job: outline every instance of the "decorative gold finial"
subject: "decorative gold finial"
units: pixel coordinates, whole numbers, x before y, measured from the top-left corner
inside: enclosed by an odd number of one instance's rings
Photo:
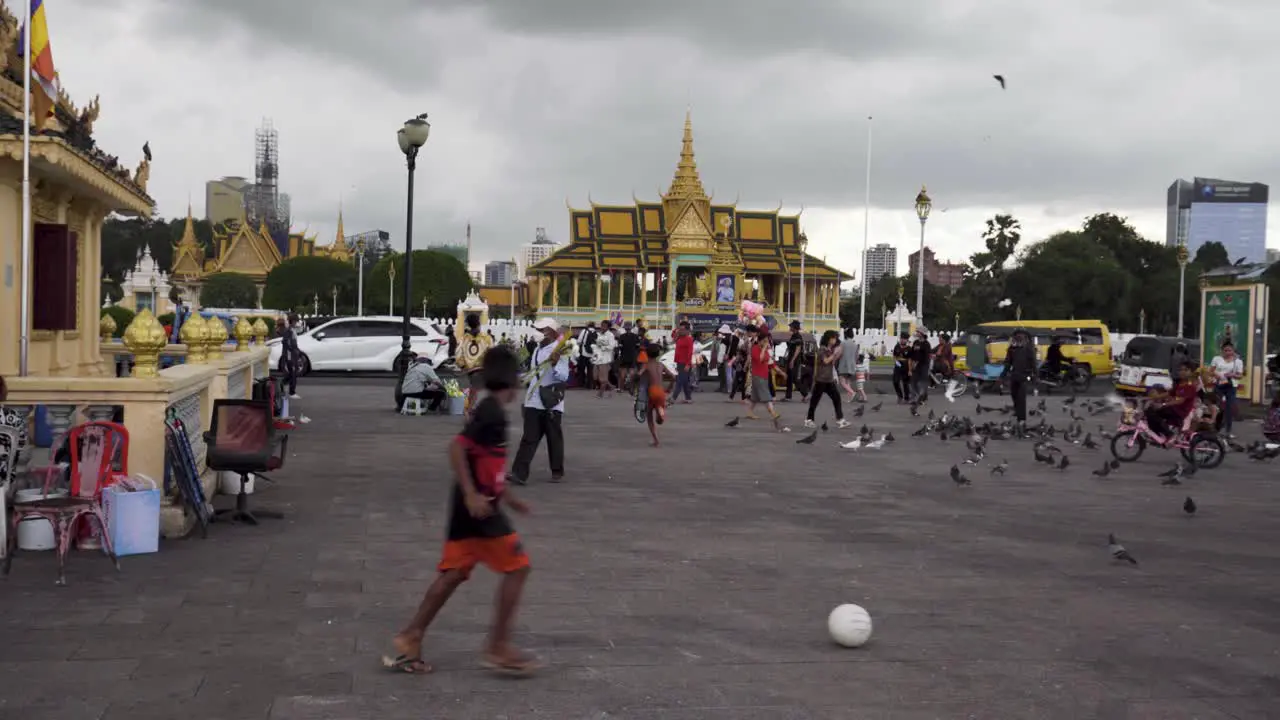
[[[223,358],[223,353],[228,337],[228,333],[225,322],[221,319],[215,316],[207,319],[206,324],[209,330],[209,341],[206,347],[206,353],[209,360],[219,360]]]
[[[206,322],[199,312],[192,312],[183,324],[179,334],[181,340],[187,347],[187,364],[203,364],[208,360],[206,346],[209,340],[209,329]]]
[[[265,344],[269,329],[262,317],[257,317],[252,325],[256,344]]]
[[[253,327],[244,316],[240,316],[235,323],[234,331],[234,335],[236,342],[236,352],[242,352],[248,350],[253,334]]]
[[[664,197],[668,197],[680,199],[707,199],[706,193],[699,176],[694,156],[691,112],[687,110],[682,141],[682,145],[679,162],[669,190]]]
[[[109,313],[104,313],[101,318],[100,323],[100,335],[103,343],[109,343],[113,339],[114,332],[119,328],[113,317]]]
[[[133,355],[134,359],[133,378],[153,378],[159,375],[159,355],[167,343],[163,327],[149,309],[144,308],[134,318],[122,335],[123,344]]]
[[[143,159],[139,164],[133,176],[133,183],[145,192],[149,180],[150,166],[150,161]]]

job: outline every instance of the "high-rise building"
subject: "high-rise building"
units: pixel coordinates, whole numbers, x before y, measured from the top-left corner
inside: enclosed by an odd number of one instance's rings
[[[1265,262],[1269,264],[1273,264],[1280,261],[1280,249],[1267,248],[1265,255]]]
[[[511,261],[490,261],[484,267],[484,286],[509,286],[517,280],[518,268],[516,263]]]
[[[206,181],[205,219],[210,222],[216,224],[237,220],[245,213],[246,203],[246,194],[252,188],[252,184],[246,178],[238,176],[230,176],[215,180]]]
[[[557,245],[548,238],[545,227],[536,228],[534,241],[522,246],[519,273],[520,277],[526,276],[529,268],[544,260],[555,252]]]
[[[1254,263],[1263,262],[1266,257],[1266,228],[1269,188],[1266,184],[1196,177],[1191,181],[1177,180],[1169,186],[1167,193],[1167,212],[1166,245],[1172,247],[1184,242],[1192,258],[1199,248],[1209,242],[1220,242],[1226,249],[1229,257],[1233,262],[1241,258]]]
[[[480,271],[470,270],[469,275],[473,284],[477,286],[481,285],[483,279]]]
[[[924,279],[932,285],[949,287],[953,292],[962,285],[965,272],[969,267],[963,263],[939,262],[931,249],[927,245],[924,249]],[[908,272],[915,272],[919,267],[920,251],[908,255]]]
[[[886,275],[896,276],[897,268],[897,248],[887,243],[880,243],[866,250],[863,266],[863,282],[873,285],[881,278]]]
[[[454,257],[465,265],[467,264],[468,249],[466,245],[456,244],[433,244],[424,249],[443,253]]]

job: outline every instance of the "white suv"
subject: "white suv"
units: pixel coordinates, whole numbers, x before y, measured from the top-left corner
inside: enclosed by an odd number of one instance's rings
[[[389,316],[366,316],[335,319],[300,334],[297,339],[302,365],[301,370],[303,374],[313,371],[381,371],[394,372],[396,359],[401,349],[402,319]],[[431,360],[434,367],[440,367],[448,358],[448,339],[441,329],[425,320],[410,318],[410,348],[416,354]],[[281,339],[275,338],[268,342],[271,366],[281,367]]]

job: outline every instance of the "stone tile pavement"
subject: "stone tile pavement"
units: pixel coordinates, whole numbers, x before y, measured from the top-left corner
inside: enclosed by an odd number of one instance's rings
[[[1280,715],[1280,556],[1275,515],[1280,499],[1274,468],[1235,457],[1177,489],[1162,488],[1154,475],[1173,460],[1155,454],[1103,481],[1088,474],[1103,455],[1072,449],[1073,467],[1062,473],[1034,468],[1026,444],[993,444],[992,461],[1007,457],[1012,468],[1004,479],[970,467],[973,489],[952,488],[945,469],[963,456],[960,444],[909,438],[918,421],[893,404],[864,419],[899,439],[883,451],[841,451],[833,431],[809,447],[748,420],[732,431],[722,424],[741,411],[709,393],[673,411],[660,451],[651,449],[625,398],[598,400],[576,390],[569,395],[569,482],[551,486],[543,453],[535,462],[534,484],[522,490],[537,514],[517,521],[536,564],[520,619],[521,640],[550,662],[540,677],[518,682],[491,677],[476,667],[495,582],[482,572],[458,593],[429,636],[428,657],[438,670],[426,678],[389,674],[377,666],[390,634],[405,621],[431,577],[442,537],[448,486],[442,453],[455,419],[395,416],[379,381],[303,382],[301,408],[315,421],[295,432],[286,469],[252,501],[288,510],[289,518],[259,527],[214,526],[209,539],[166,542],[157,555],[126,558],[118,575],[98,556],[75,554],[66,588],[55,587],[51,556],[21,555],[0,588],[0,718],[302,720],[349,718],[496,718],[720,720],[994,718],[1258,719]],[[863,604],[876,619],[875,637],[863,650],[837,649],[825,634],[826,613],[842,601]],[[1137,568],[1112,564],[1104,547],[1108,531],[1117,533],[1142,563]],[[1184,518],[1179,506],[1190,493],[1202,509],[1195,519]],[[788,420],[798,426],[800,403],[780,405]]]

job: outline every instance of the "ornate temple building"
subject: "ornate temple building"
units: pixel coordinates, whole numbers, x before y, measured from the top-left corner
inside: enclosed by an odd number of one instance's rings
[[[0,3],[0,227],[0,267],[4,278],[0,288],[0,376],[11,377],[20,373],[20,340],[25,335],[30,339],[28,373],[33,376],[101,376],[107,372],[99,345],[98,331],[101,303],[101,230],[105,217],[112,213],[134,216],[152,214],[154,203],[146,191],[151,162],[140,147],[135,170],[97,146],[93,129],[102,109],[97,96],[80,108],[60,89],[47,114],[32,82],[32,121],[30,125],[31,251],[29,274],[24,278],[21,239],[23,235],[23,107],[23,59],[15,53],[21,26],[12,11],[16,5],[21,16],[21,3]],[[27,287],[31,310],[27,328],[21,328],[21,289]]]
[[[643,318],[650,327],[667,327],[685,318],[698,330],[711,330],[736,318],[742,300],[748,299],[766,306],[765,315],[776,323],[800,318],[803,303],[806,329],[837,328],[841,271],[802,251],[805,241],[798,215],[782,215],[779,210],[741,210],[735,204],[716,204],[703,187],[695,161],[691,118],[686,115],[680,158],[668,191],[655,202],[634,201],[632,205],[600,205],[592,202],[590,209],[570,209],[570,243],[528,269],[529,297],[538,313],[553,316],[563,324],[576,325],[619,313],[629,320]]]
[[[126,272],[121,283],[122,298],[115,304],[137,313],[145,308],[157,316],[173,312],[174,308],[170,298],[171,287],[167,274],[159,267],[147,246],[139,254],[133,268]]]
[[[286,259],[307,256],[328,257],[341,262],[353,262],[355,253],[345,237],[342,214],[339,210],[336,237],[330,245],[316,246],[316,237],[293,232],[279,238],[273,236],[264,223],[254,228],[242,210],[240,219],[215,226],[212,252],[207,252],[195,235],[191,208],[189,207],[183,234],[174,248],[170,277],[173,283],[181,289],[185,299],[198,299],[200,285],[208,275],[225,272],[235,272],[249,276],[258,285],[260,299],[268,273]]]

